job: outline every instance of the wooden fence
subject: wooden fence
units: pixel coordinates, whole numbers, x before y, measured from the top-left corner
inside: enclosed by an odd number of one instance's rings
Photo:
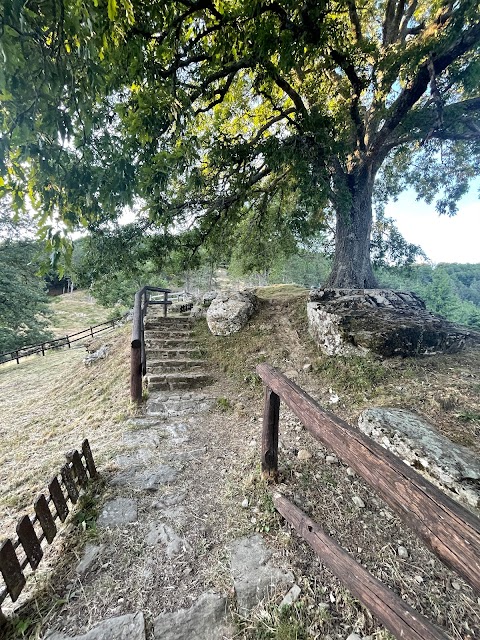
[[[111,320],[85,329],[79,332],[45,342],[32,345],[28,345],[9,352],[0,353],[0,364],[16,360],[18,365],[20,359],[29,356],[41,353],[44,357],[46,351],[66,347],[70,348],[73,343],[80,341],[99,333],[115,327],[116,320]]]
[[[437,488],[391,453],[339,418],[323,409],[306,393],[294,383],[268,364],[257,365],[257,371],[266,386],[262,439],[262,468],[266,476],[276,479],[278,467],[279,407],[282,399],[312,435],[353,469],[373,487],[377,493],[427,545],[441,561],[459,573],[476,591],[480,593],[480,520]],[[404,640],[438,640],[447,637],[367,571],[325,533],[320,526],[283,496],[274,494],[274,505],[281,514],[314,549],[328,568],[376,615],[395,636]]]
[[[18,599],[26,583],[25,570],[29,565],[32,571],[36,570],[43,556],[43,542],[51,544],[57,533],[56,521],[65,522],[69,512],[68,502],[77,503],[80,495],[80,490],[86,486],[89,480],[97,477],[97,471],[88,440],[84,440],[80,454],[77,450],[66,454],[67,461],[59,473],[53,477],[48,486],[48,497],[43,494],[38,496],[34,504],[35,516],[31,519],[27,514],[19,520],[16,529],[16,538],[4,540],[0,548],[0,572],[3,579],[3,586],[0,585],[0,622],[3,616],[1,607],[8,595],[13,603]]]

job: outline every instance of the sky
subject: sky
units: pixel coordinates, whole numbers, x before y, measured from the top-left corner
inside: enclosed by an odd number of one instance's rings
[[[405,239],[412,243],[420,245],[431,261],[436,264],[443,262],[480,263],[480,201],[478,192],[480,185],[479,178],[467,194],[459,202],[457,215],[453,217],[441,216],[436,212],[434,204],[428,205],[421,201],[416,201],[415,193],[411,190],[403,192],[396,202],[392,202],[387,205],[385,212],[387,216],[395,219],[398,229]]]

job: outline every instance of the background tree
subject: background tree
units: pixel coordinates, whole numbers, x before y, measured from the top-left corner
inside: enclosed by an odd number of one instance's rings
[[[11,212],[3,206],[0,210],[0,353],[10,351],[29,344],[33,344],[47,340],[53,337],[47,329],[49,312],[47,302],[45,280],[38,275],[39,261],[38,256],[40,249],[39,244],[31,240],[21,238],[26,232],[21,225],[13,220]]]
[[[247,214],[250,235],[274,234],[299,241],[321,229],[327,211],[336,214],[336,245],[329,285],[359,287],[376,285],[370,258],[373,192],[377,189],[380,202],[412,183],[421,197],[432,200],[438,192],[437,206],[441,212],[454,213],[456,199],[466,191],[469,179],[478,172],[480,130],[476,116],[479,111],[480,28],[478,0],[365,0],[314,1],[264,0],[104,1],[78,4],[70,0],[49,0],[39,3],[7,2],[2,19],[5,63],[1,113],[4,176],[16,203],[29,188],[41,213],[42,230],[54,250],[62,237],[47,224],[48,215],[59,215],[69,224],[94,225],[116,214],[136,193],[146,200],[151,216],[172,233],[188,229],[192,248],[215,241],[215,236],[236,238]],[[274,216],[277,226],[266,222]]]

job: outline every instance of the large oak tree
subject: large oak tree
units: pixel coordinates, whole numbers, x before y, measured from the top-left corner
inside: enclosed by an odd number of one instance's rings
[[[478,174],[480,143],[480,30],[479,3],[474,0],[161,0],[85,0],[7,0],[2,14],[2,39],[5,62],[1,85],[2,167],[5,185],[18,205],[28,192],[40,214],[42,229],[54,249],[61,239],[49,221],[54,215],[68,224],[94,225],[114,216],[136,195],[144,199],[155,223],[171,234],[187,229],[192,252],[200,244],[237,241],[258,252],[272,252],[272,243],[291,243],[318,231],[333,212],[336,218],[336,251],[329,285],[344,287],[375,286],[370,259],[373,198],[383,201],[411,183],[427,201],[436,197],[440,212],[454,213],[456,200],[467,190],[469,180]]]

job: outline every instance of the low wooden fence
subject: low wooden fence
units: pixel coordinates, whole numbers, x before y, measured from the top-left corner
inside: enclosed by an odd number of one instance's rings
[[[307,393],[269,364],[257,365],[257,371],[266,386],[262,439],[262,468],[266,476],[276,479],[278,467],[279,408],[281,400],[290,408],[312,435],[353,469],[373,487],[377,493],[429,547],[441,561],[459,573],[476,591],[480,593],[480,520],[437,488],[391,453],[339,418],[323,409]],[[446,636],[425,618],[369,573],[323,531],[319,525],[283,496],[274,494],[274,505],[281,514],[314,549],[328,568],[372,611],[395,636],[404,640],[445,640]]]
[[[81,489],[85,487],[89,480],[97,477],[97,471],[88,440],[83,440],[81,453],[76,450],[66,454],[67,462],[62,468],[59,474],[54,476],[48,486],[48,497],[43,494],[38,496],[34,504],[35,516],[31,519],[27,514],[19,520],[16,529],[16,538],[4,540],[0,548],[0,571],[4,583],[0,588],[0,623],[3,616],[1,607],[8,595],[13,603],[18,599],[26,583],[25,570],[29,565],[32,571],[36,571],[44,552],[42,542],[51,544],[57,533],[56,521],[65,522],[69,512],[68,502],[77,503]]]
[[[144,335],[144,322],[147,311],[149,305],[163,305],[164,316],[167,317],[167,308],[173,303],[169,298],[170,290],[157,287],[145,286],[137,292],[135,296],[131,346],[130,392],[132,401],[139,402],[142,397],[142,391],[143,377],[146,372],[146,357]],[[158,294],[163,293],[163,299],[160,300],[152,298],[152,294]]]
[[[92,337],[98,333],[114,328],[116,321],[111,320],[85,329],[73,334],[67,335],[63,337],[40,343],[33,345],[28,345],[12,351],[0,354],[0,364],[8,362],[15,361],[19,364],[20,359],[29,356],[41,353],[44,357],[46,351],[66,347],[70,348],[72,344],[90,337]]]

